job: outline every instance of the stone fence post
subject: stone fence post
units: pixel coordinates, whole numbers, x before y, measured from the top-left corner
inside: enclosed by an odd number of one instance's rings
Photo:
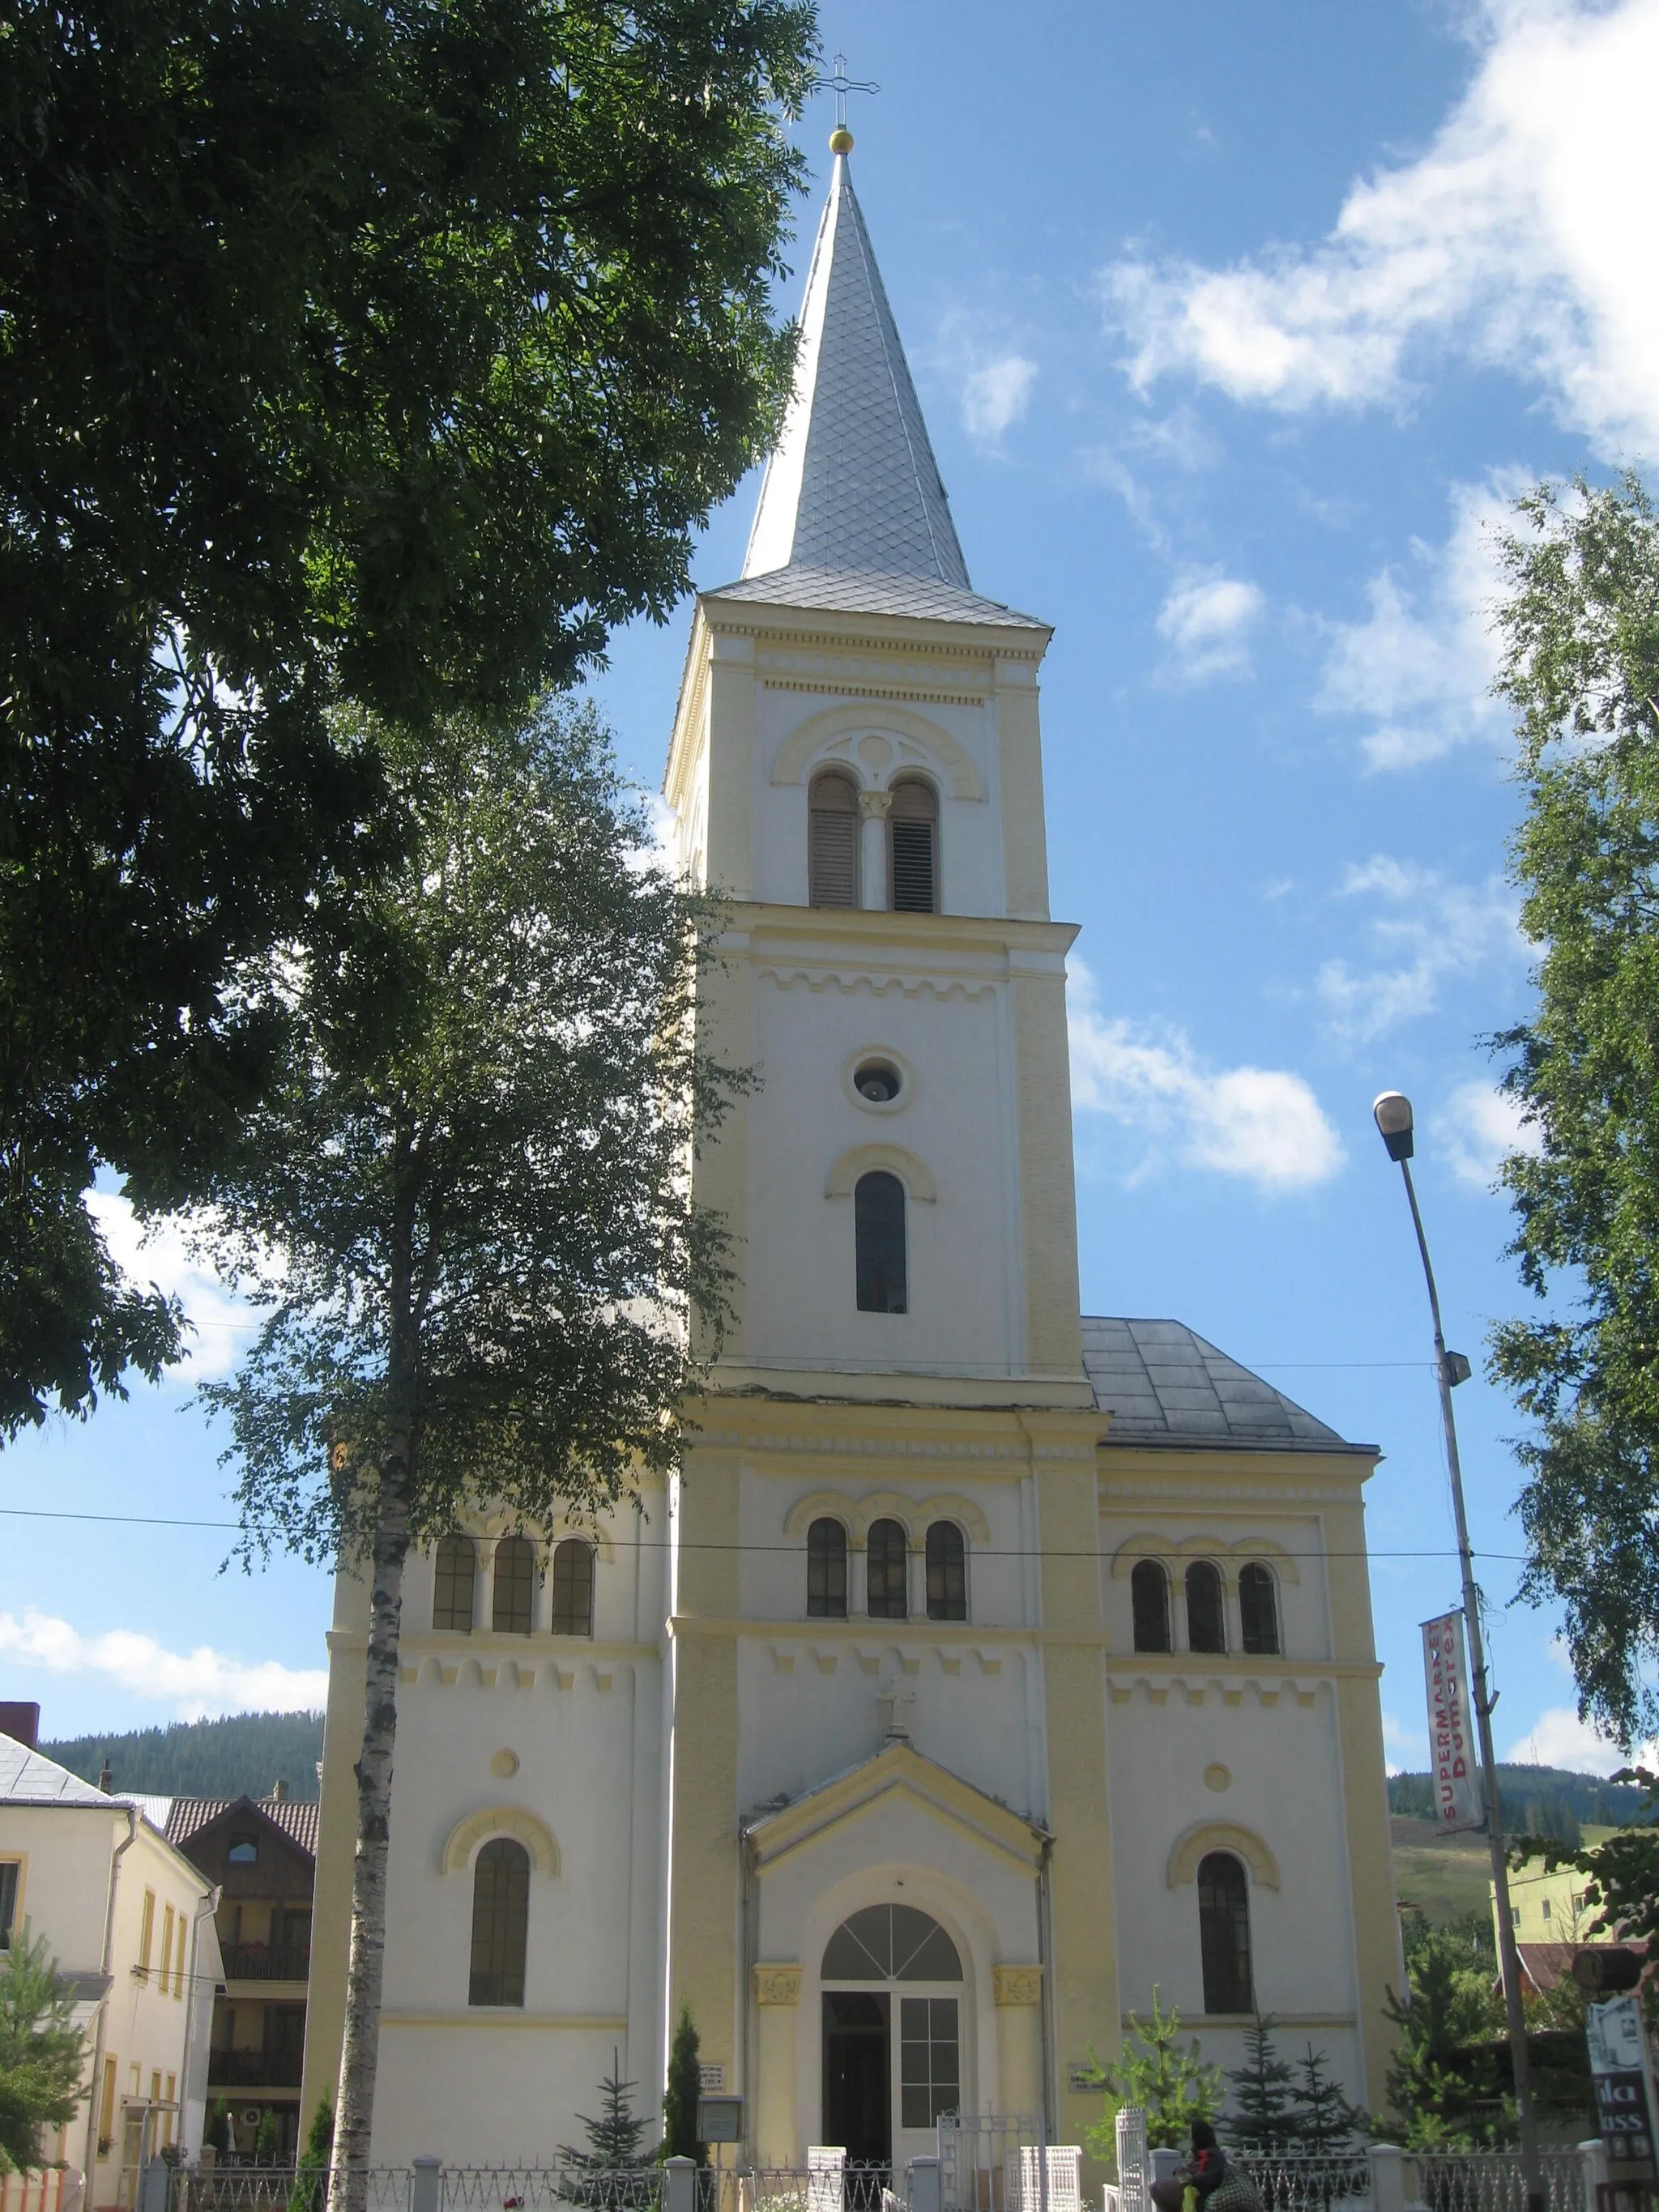
[[[670,2157],[665,2163],[664,2212],[696,2212],[697,2166],[695,2160],[688,2157]]]
[[[1368,2154],[1370,2171],[1373,2212],[1407,2212],[1403,2151],[1399,2147],[1381,2143],[1371,2145]]]
[[[1597,2212],[1597,2185],[1606,2184],[1609,2179],[1608,2166],[1604,2142],[1599,2137],[1581,2142],[1577,2146],[1583,2172],[1584,2212]]]
[[[441,2212],[442,2160],[434,2155],[420,2155],[412,2160],[413,2172],[410,2196],[410,2212]]]

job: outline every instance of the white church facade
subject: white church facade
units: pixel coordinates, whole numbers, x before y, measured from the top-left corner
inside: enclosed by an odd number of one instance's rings
[[[1389,2041],[1384,1990],[1401,1978],[1361,1492],[1377,1454],[1347,1442],[1179,1323],[1079,1316],[1064,971],[1074,930],[1048,915],[1037,684],[1048,628],[973,592],[842,152],[810,270],[794,398],[766,478],[742,579],[698,598],[665,783],[687,870],[731,902],[723,968],[706,1011],[723,1056],[757,1073],[697,1168],[701,1195],[726,1215],[742,1276],[734,1323],[675,1482],[602,1524],[530,1540],[486,1506],[406,1576],[374,2162],[550,2160],[617,2059],[653,2109],[681,2007],[744,2115],[744,2156],[795,2166],[814,2142],[901,2167],[948,2112],[1045,2114],[1052,2140],[1077,2142],[1101,2103],[1077,2078],[1159,1990],[1213,2059],[1236,2066],[1254,2009],[1327,2054],[1355,2102],[1381,2107]],[[343,1577],[337,1596],[313,1942],[305,2111],[331,2091],[339,2051],[367,1608]]]

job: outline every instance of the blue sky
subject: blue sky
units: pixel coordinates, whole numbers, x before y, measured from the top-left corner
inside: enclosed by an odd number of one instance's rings
[[[1457,1594],[1425,1316],[1401,1193],[1369,1121],[1377,1090],[1405,1087],[1419,1107],[1420,1183],[1453,1342],[1478,1359],[1457,1405],[1498,1680],[1499,1752],[1607,1768],[1617,1758],[1579,1726],[1548,1614],[1515,1607],[1515,1413],[1477,1371],[1486,1328],[1521,1304],[1491,1173],[1507,1133],[1481,1040],[1527,1007],[1528,966],[1503,869],[1516,806],[1484,609],[1496,589],[1487,526],[1526,481],[1641,459],[1659,443],[1658,155],[1646,109],[1659,74],[1659,0],[1583,8],[1538,0],[1407,0],[1365,9],[1313,0],[825,0],[823,34],[881,94],[853,100],[854,173],[921,394],[975,587],[1054,623],[1043,699],[1054,911],[1082,925],[1073,984],[1079,1190],[1085,1310],[1182,1317],[1385,1460],[1369,1489],[1373,1583],[1393,1759],[1420,1765],[1425,1749],[1416,1624]],[[329,1599],[324,1577],[293,1565],[219,1577],[222,1532],[7,1519],[0,1542],[0,1681],[43,1703],[49,1734],[316,1696]],[[0,1458],[0,1503],[64,1511],[223,1518],[225,1480],[184,1380],[25,1441]],[[627,762],[656,784],[684,650],[685,618],[623,634],[597,686]],[[234,1356],[235,1313],[164,1238],[145,1266],[189,1291],[202,1324],[197,1365]],[[696,571],[709,585],[738,572],[755,483],[712,521]],[[811,241],[831,109],[823,100],[800,127],[817,178],[796,252]]]

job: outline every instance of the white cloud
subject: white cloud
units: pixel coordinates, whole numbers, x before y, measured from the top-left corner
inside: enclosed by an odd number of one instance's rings
[[[1339,1139],[1305,1080],[1291,1073],[1246,1066],[1213,1073],[1196,1060],[1184,1035],[1170,1031],[1159,1042],[1137,1035],[1125,1019],[1109,1019],[1099,1012],[1095,981],[1087,969],[1074,961],[1070,970],[1070,1030],[1073,1104],[1081,1112],[1100,1112],[1170,1144],[1180,1164],[1245,1178],[1266,1190],[1280,1191],[1322,1183],[1337,1172],[1346,1158]]]
[[[196,1334],[186,1333],[185,1358],[194,1376],[221,1373],[233,1365],[256,1323],[248,1308],[187,1248],[180,1227],[166,1218],[146,1228],[136,1217],[131,1202],[122,1194],[94,1189],[86,1201],[117,1265],[140,1286],[155,1286],[179,1299]]]
[[[1517,931],[1516,899],[1499,877],[1492,877],[1479,887],[1448,882],[1437,872],[1380,854],[1361,866],[1349,866],[1340,889],[1342,896],[1372,896],[1381,902],[1370,924],[1371,938],[1386,963],[1358,974],[1340,957],[1322,964],[1315,985],[1334,1032],[1352,1042],[1373,1039],[1401,1022],[1434,1012],[1443,979],[1472,971],[1494,957],[1524,957],[1524,944]]]
[[[1404,576],[1394,568],[1383,568],[1368,580],[1369,614],[1362,622],[1333,624],[1316,703],[1322,710],[1364,718],[1370,726],[1361,744],[1369,764],[1376,770],[1413,766],[1471,740],[1498,741],[1509,726],[1507,710],[1490,695],[1501,659],[1491,611],[1502,587],[1495,556],[1495,530],[1512,522],[1511,502],[1528,478],[1517,470],[1498,472],[1486,484],[1453,487],[1451,532],[1443,548],[1412,541],[1413,568]]]
[[[148,1635],[115,1629],[88,1638],[64,1620],[29,1608],[20,1617],[0,1612],[0,1655],[61,1674],[92,1673],[106,1676],[130,1692],[172,1706],[184,1720],[250,1710],[307,1711],[323,1708],[328,1679],[325,1669],[295,1669],[274,1662],[248,1663],[228,1657],[204,1644],[188,1654],[170,1651]]]
[[[1486,0],[1480,21],[1485,45],[1473,82],[1420,157],[1354,183],[1329,234],[1314,246],[1280,247],[1222,270],[1184,260],[1122,259],[1103,274],[1103,295],[1131,350],[1125,367],[1140,389],[1172,371],[1193,374],[1241,400],[1289,410],[1396,400],[1407,392],[1413,356],[1440,346],[1544,388],[1563,422],[1586,431],[1608,456],[1659,441],[1659,289],[1638,274],[1651,264],[1651,209],[1659,203],[1659,137],[1651,126],[1652,86],[1659,80],[1659,0]]]
[[[1537,1128],[1522,1123],[1520,1106],[1507,1095],[1488,1084],[1474,1079],[1455,1087],[1443,1109],[1433,1117],[1432,1132],[1458,1179],[1484,1189],[1491,1189],[1504,1157],[1516,1151],[1535,1155],[1541,1146]]]
[[[985,362],[969,371],[963,380],[960,403],[963,424],[971,437],[981,444],[994,445],[1009,428],[1025,415],[1038,365],[1023,356],[1010,354]]]
[[[1500,1756],[1508,1762],[1540,1765],[1606,1776],[1635,1761],[1651,1764],[1656,1746],[1644,1746],[1628,1755],[1580,1717],[1574,1706],[1558,1706],[1547,1709],[1539,1715],[1528,1734]]]
[[[1382,1719],[1387,1772],[1391,1774],[1425,1771],[1429,1765],[1427,1735],[1422,1728],[1409,1728],[1385,1711]]]
[[[1194,684],[1217,678],[1246,676],[1251,669],[1246,636],[1260,617],[1266,602],[1257,586],[1214,572],[1188,573],[1172,587],[1157,617],[1157,631],[1171,650],[1167,673],[1176,681]]]

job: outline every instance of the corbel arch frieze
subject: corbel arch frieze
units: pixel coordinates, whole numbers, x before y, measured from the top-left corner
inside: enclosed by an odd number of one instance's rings
[[[1233,1822],[1198,1823],[1185,1830],[1172,1847],[1166,1867],[1166,1882],[1170,1890],[1195,1881],[1200,1862],[1212,1851],[1226,1851],[1237,1856],[1249,1868],[1254,1881],[1261,1887],[1276,1890],[1281,1886],[1278,1860],[1265,1842],[1251,1830]]]
[[[911,1200],[934,1203],[938,1192],[931,1172],[918,1157],[902,1146],[882,1142],[860,1146],[842,1155],[830,1170],[825,1184],[825,1198],[850,1198],[859,1179],[866,1173],[880,1170],[895,1175],[904,1185]]]
[[[551,1877],[558,1875],[562,1867],[559,1847],[551,1830],[533,1813],[521,1807],[499,1806],[480,1809],[459,1821],[447,1838],[441,1856],[441,1870],[446,1874],[470,1872],[478,1850],[487,1842],[499,1837],[507,1837],[525,1846],[537,1873]]]
[[[1287,1583],[1300,1584],[1299,1568],[1295,1555],[1273,1539],[1251,1535],[1231,1540],[1194,1535],[1176,1539],[1163,1534],[1143,1532],[1125,1540],[1112,1554],[1112,1578],[1127,1578],[1141,1559],[1152,1558],[1173,1569],[1200,1558],[1211,1559],[1219,1567],[1228,1588],[1236,1587],[1238,1567],[1252,1558],[1264,1560]]]
[[[844,1492],[820,1491],[798,1499],[785,1516],[784,1534],[791,1537],[804,1536],[813,1520],[822,1517],[836,1518],[843,1524],[854,1547],[864,1547],[872,1522],[882,1518],[897,1519],[905,1528],[911,1548],[918,1549],[924,1544],[926,1528],[935,1520],[955,1520],[975,1544],[989,1545],[990,1524],[981,1508],[974,1500],[957,1493],[935,1493],[920,1500],[886,1492],[872,1492],[854,1498]]]
[[[873,787],[884,787],[889,776],[914,768],[932,766],[951,797],[982,802],[985,791],[972,758],[955,737],[933,719],[884,702],[867,708],[840,706],[808,718],[781,745],[773,764],[771,781],[775,786],[799,785],[823,754],[855,766],[861,781]],[[896,757],[873,773],[851,748],[838,745],[837,740],[866,735],[888,737]],[[927,757],[918,763],[910,749],[920,747]]]
[[[608,1535],[590,1527],[559,1521],[550,1533],[526,1525],[505,1509],[495,1509],[478,1516],[472,1526],[464,1529],[483,1550],[485,1565],[489,1564],[489,1549],[502,1538],[519,1534],[532,1543],[539,1571],[545,1572],[550,1564],[553,1549],[562,1540],[574,1537],[590,1545],[602,1561],[612,1565],[616,1557],[615,1544]]]

